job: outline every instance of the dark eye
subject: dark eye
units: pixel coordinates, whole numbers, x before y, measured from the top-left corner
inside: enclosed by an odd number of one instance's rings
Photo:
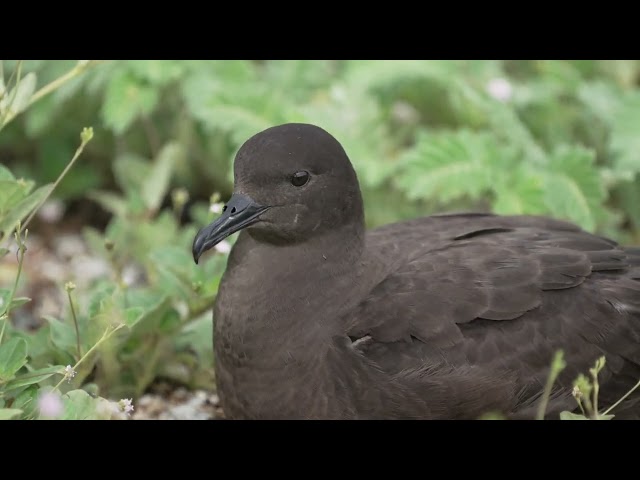
[[[291,184],[297,187],[300,187],[304,185],[309,181],[310,175],[307,171],[300,171],[296,173],[291,177]]]

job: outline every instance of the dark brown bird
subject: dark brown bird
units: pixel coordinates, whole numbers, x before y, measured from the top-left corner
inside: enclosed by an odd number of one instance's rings
[[[577,406],[571,394],[573,380],[604,354],[608,362],[600,375],[600,406],[613,405],[640,377],[640,248],[623,248],[614,241],[585,232],[571,223],[542,217],[469,213],[438,215],[393,224],[365,232],[363,204],[356,174],[341,144],[322,128],[305,124],[287,124],[267,129],[246,141],[235,158],[235,191],[220,218],[197,233],[193,246],[194,259],[232,233],[242,230],[231,252],[214,308],[214,342],[217,388],[226,416],[239,419],[472,419],[496,410],[511,418],[534,418],[555,350],[563,349],[567,366],[559,378],[547,409],[548,419]],[[631,395],[615,409],[616,419],[640,416],[639,395]]]

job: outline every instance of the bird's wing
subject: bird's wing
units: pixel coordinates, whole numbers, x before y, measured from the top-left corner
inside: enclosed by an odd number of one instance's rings
[[[369,239],[371,250],[395,252],[398,258],[389,271],[364,298],[350,318],[348,332],[357,351],[386,371],[418,383],[427,376],[433,378],[440,372],[453,382],[457,374],[460,388],[479,392],[473,401],[482,403],[482,388],[497,385],[496,395],[504,395],[509,388],[518,401],[507,408],[517,409],[536,398],[545,382],[554,352],[563,348],[568,366],[558,382],[566,394],[558,406],[564,408],[570,398],[571,383],[579,372],[586,373],[598,356],[605,354],[609,363],[601,378],[603,384],[616,373],[640,371],[640,282],[637,277],[639,257],[635,251],[625,251],[614,242],[585,232],[570,224],[535,217],[452,216],[426,220],[422,237],[414,224],[412,238],[395,235],[388,229],[373,234]]]

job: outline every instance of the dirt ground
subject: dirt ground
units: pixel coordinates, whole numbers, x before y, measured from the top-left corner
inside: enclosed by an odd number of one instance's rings
[[[211,420],[224,419],[224,415],[219,405],[218,395],[200,390],[189,391],[182,387],[174,388],[168,385],[161,384],[154,387],[153,391],[142,396],[134,406],[135,410],[131,416],[132,420]]]

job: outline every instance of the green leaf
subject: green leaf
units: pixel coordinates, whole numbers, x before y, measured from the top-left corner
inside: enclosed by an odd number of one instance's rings
[[[37,418],[37,398],[39,391],[38,387],[32,386],[25,389],[17,395],[11,407],[23,410],[22,419],[28,419]]]
[[[12,310],[21,306],[31,301],[31,298],[25,297],[14,297],[11,303],[10,310]]]
[[[23,221],[26,216],[30,214],[33,209],[37,207],[44,198],[49,194],[53,187],[53,184],[48,184],[41,187],[22,200],[9,211],[4,217],[0,219],[0,237],[1,237],[14,229],[19,221]]]
[[[8,254],[11,251],[8,249],[3,247],[1,248],[0,249],[0,258],[1,258]]]
[[[15,114],[20,113],[28,107],[29,102],[35,91],[36,87],[36,74],[32,72],[26,75],[21,79],[19,84],[15,88],[15,89],[8,93],[7,98],[11,102],[9,106],[9,111]],[[13,96],[13,100],[11,100]]]
[[[147,208],[151,211],[157,211],[169,187],[172,172],[175,164],[183,152],[179,144],[173,142],[164,146],[154,164],[149,175],[142,185],[142,189],[141,194]]]
[[[171,299],[168,297],[161,297],[154,302],[154,304],[143,306],[144,310],[142,315],[136,315],[131,318],[132,322],[128,324],[132,329],[132,334],[150,334],[158,331],[165,315],[171,306]],[[152,298],[149,294],[149,300]]]
[[[14,176],[10,170],[6,167],[4,165],[0,164],[0,180],[5,181],[14,181],[16,180]]]
[[[117,216],[122,217],[126,216],[128,206],[126,201],[121,197],[114,193],[103,191],[93,191],[86,194],[90,199],[94,200],[106,210]]]
[[[35,370],[22,375],[21,375],[7,383],[5,388],[8,390],[26,386],[39,383],[57,373],[62,373],[65,367],[60,365]]]
[[[592,113],[603,121],[609,124],[615,122],[618,110],[621,106],[622,101],[620,92],[613,85],[600,81],[595,82],[586,82],[580,85],[578,89],[578,98]]]
[[[21,338],[12,338],[0,346],[0,381],[6,381],[11,379],[17,371],[27,363],[27,342]]]
[[[597,419],[598,420],[610,420],[614,418],[616,416],[612,414],[610,415],[599,415]]]
[[[0,411],[0,420],[9,420],[14,418],[22,414],[23,411],[19,409],[11,408],[1,408]]]
[[[53,344],[63,351],[68,352],[75,352],[77,347],[75,328],[70,325],[65,323],[51,316],[42,316],[49,323],[51,340]]]
[[[173,80],[178,79],[185,69],[184,62],[179,60],[127,60],[126,65],[135,76],[152,84],[157,85],[164,85]]]
[[[495,196],[492,206],[492,212],[499,214],[513,214],[517,215],[526,214],[542,214],[548,212],[544,199],[544,184],[545,178],[543,173],[521,166],[508,176],[508,181],[504,182],[497,182],[494,186],[494,192]]]
[[[564,411],[560,413],[560,419],[563,420],[588,420],[588,418],[583,415],[579,414],[575,414],[571,412],[567,411]]]
[[[0,180],[0,212],[4,213],[9,209],[26,197],[32,189],[34,185],[34,181],[14,180]]]
[[[400,160],[402,172],[397,181],[398,186],[405,191],[409,199],[429,198],[444,202],[448,202],[465,197],[478,198],[489,190],[495,180],[491,167],[490,159],[495,147],[491,144],[491,138],[486,135],[463,131],[452,133],[445,133],[429,135],[424,134],[419,137],[415,147]]]
[[[151,164],[147,159],[132,153],[124,153],[116,158],[113,163],[113,172],[119,187],[126,192],[128,196],[139,195],[143,185],[150,174],[151,168]]]
[[[583,147],[563,145],[556,149],[551,158],[545,181],[545,203],[554,216],[574,221],[585,229],[593,231],[595,227],[595,211],[601,207],[606,195],[602,180],[594,164],[595,156],[594,152]]]
[[[86,391],[78,389],[79,390],[73,390],[65,394],[62,398],[64,406],[63,416],[59,417],[63,420],[85,420],[96,419],[100,416],[97,408],[99,405],[99,399],[91,397]]]
[[[634,174],[640,172],[640,136],[638,133],[638,125],[640,125],[640,92],[635,91],[627,96],[617,110],[612,122],[609,147],[614,157],[614,167],[617,172]]]
[[[101,112],[102,118],[106,126],[113,130],[118,135],[123,133],[138,117],[149,114],[156,106],[159,100],[158,89],[143,82],[127,72],[121,72],[115,74],[108,84]]]

